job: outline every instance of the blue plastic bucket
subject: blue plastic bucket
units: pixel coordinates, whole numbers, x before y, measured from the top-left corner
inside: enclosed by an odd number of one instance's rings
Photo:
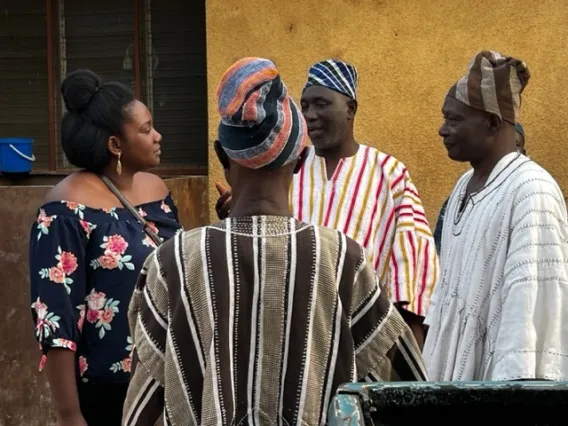
[[[32,168],[32,163],[36,160],[32,152],[33,138],[0,138],[0,172],[9,173],[19,173],[30,172]]]

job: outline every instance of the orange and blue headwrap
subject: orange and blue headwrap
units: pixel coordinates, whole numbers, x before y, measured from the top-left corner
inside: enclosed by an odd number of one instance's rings
[[[218,130],[218,139],[228,157],[245,168],[256,169],[264,167],[276,169],[297,159],[307,143],[307,127],[301,112],[288,94],[286,86],[282,81],[274,64],[270,60],[259,58],[244,58],[232,65],[223,75],[217,91],[218,109],[221,119]]]
[[[311,86],[317,85],[325,87],[340,93],[354,100],[357,98],[356,93],[358,82],[358,73],[356,68],[351,64],[337,60],[329,59],[317,63],[312,66],[308,73],[308,80],[305,86],[304,90]]]

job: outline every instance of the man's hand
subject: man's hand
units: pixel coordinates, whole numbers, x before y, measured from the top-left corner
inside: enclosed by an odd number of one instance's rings
[[[423,322],[424,318],[413,313],[404,308],[402,303],[395,303],[395,305],[401,315],[413,333],[416,340],[420,349],[423,350],[424,343],[425,339],[425,330]]]
[[[222,183],[218,182],[215,184],[218,192],[220,196],[217,201],[215,206],[216,212],[219,218],[219,219],[223,220],[229,216],[230,210],[230,205],[232,198],[232,193],[229,187],[225,187]]]

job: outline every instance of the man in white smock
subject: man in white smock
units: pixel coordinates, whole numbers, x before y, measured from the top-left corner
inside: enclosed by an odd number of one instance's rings
[[[515,129],[523,90],[530,77],[526,64],[519,60],[491,51],[484,51],[475,56],[465,76],[448,91],[443,108],[444,123],[439,131],[450,158],[455,161],[471,163],[472,169],[460,178],[450,197],[442,233],[440,281],[435,290],[425,323],[430,326],[423,353],[431,380],[444,381],[493,380],[568,380],[568,232],[566,204],[560,188],[548,172],[519,152],[515,140]]]

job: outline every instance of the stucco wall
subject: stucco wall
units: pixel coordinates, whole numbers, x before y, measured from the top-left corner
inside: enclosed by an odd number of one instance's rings
[[[565,51],[568,41],[568,1],[542,0],[357,0],[307,0],[265,1],[207,0],[207,22],[210,140],[215,137],[218,121],[215,100],[217,84],[224,71],[234,61],[244,56],[260,56],[272,59],[279,68],[294,98],[299,99],[309,64],[334,56],[353,62],[360,69],[359,110],[356,122],[356,139],[394,155],[406,164],[421,194],[430,221],[435,221],[440,206],[451,190],[457,178],[468,166],[454,163],[448,159],[437,132],[441,119],[440,111],[446,90],[464,73],[471,57],[481,49],[493,49],[524,59],[533,74],[525,93],[521,117],[527,136],[527,148],[531,157],[548,169],[568,193],[568,160],[564,155],[568,147],[568,56]],[[214,184],[222,175],[214,151],[210,149],[209,197],[211,209],[217,196]]]

